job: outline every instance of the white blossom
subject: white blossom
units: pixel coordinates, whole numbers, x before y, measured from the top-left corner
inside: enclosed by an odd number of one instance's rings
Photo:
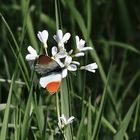
[[[29,45],[27,49],[29,53],[29,54],[26,55],[26,59],[27,61],[34,60],[39,57],[38,56],[38,55],[36,50],[30,46]]]
[[[60,50],[58,53],[58,48],[55,46],[53,46],[51,51],[53,59],[54,58],[55,59],[60,58],[58,59],[66,57],[67,53],[65,50]]]
[[[39,31],[37,34],[37,36],[39,39],[39,40],[45,45],[43,46],[47,48],[47,44],[48,36],[48,31],[46,30],[41,31],[43,32]]]
[[[98,67],[99,66],[95,63],[90,63],[92,64],[89,64],[85,66],[81,66],[80,70],[81,69],[84,69],[91,72],[95,73],[95,71]]]
[[[67,42],[69,39],[71,35],[69,34],[71,33],[65,33],[64,36],[62,30],[59,29],[56,34],[56,35],[53,36],[53,37],[56,41],[58,44],[59,49],[63,49],[64,51],[65,47],[64,49],[64,44],[67,43]]]
[[[69,70],[70,71],[76,71],[77,69],[77,65],[73,63],[72,62],[72,57],[70,56],[66,56],[64,63],[64,68],[62,72],[62,76],[64,79],[67,75]]]
[[[72,116],[71,117],[67,119],[64,115],[63,113],[60,118],[59,116],[59,118],[61,122],[62,123],[58,125],[62,128],[73,122],[73,121],[75,118],[76,117]]]
[[[77,36],[75,37],[76,41],[76,46],[78,51],[84,51],[89,50],[93,50],[93,48],[91,47],[85,47],[85,40],[81,39],[79,39],[79,36]]]

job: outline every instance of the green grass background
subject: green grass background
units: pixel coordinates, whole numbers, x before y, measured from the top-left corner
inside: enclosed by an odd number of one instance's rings
[[[140,78],[140,2],[135,0],[115,0],[51,0],[1,0],[0,3],[0,86],[0,140],[60,140],[64,139],[71,140],[139,140],[140,138]],[[74,74],[69,74],[68,78],[63,80],[63,83],[59,92],[52,96],[40,87],[38,83],[38,77],[35,72],[30,70],[29,66],[25,59],[27,52],[27,46],[32,45],[37,51],[43,52],[42,47],[36,35],[38,31],[48,29],[49,35],[48,46],[52,47],[55,43],[52,37],[60,27],[65,32],[70,32],[72,36],[68,44],[68,50],[75,48],[75,34],[86,40],[87,46],[91,46],[94,50],[86,54],[85,58],[79,60],[84,65],[93,62],[97,63],[99,68],[95,74],[83,71],[79,71]],[[65,136],[58,130],[58,118],[63,113],[68,117],[73,115],[77,119],[64,130]]]

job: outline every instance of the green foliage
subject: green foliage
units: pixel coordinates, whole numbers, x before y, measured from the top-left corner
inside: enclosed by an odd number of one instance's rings
[[[59,140],[63,139],[72,140],[121,140],[139,140],[140,122],[140,90],[139,86],[140,80],[140,44],[139,37],[140,39],[139,28],[140,24],[139,13],[139,5],[130,0],[126,1],[122,0],[113,1],[109,0],[83,0],[79,1],[69,0],[41,1],[19,0],[13,0],[9,2],[0,2],[0,28],[1,32],[0,41],[0,56],[1,54],[0,64],[0,140]],[[40,52],[44,52],[36,36],[37,32],[46,29],[49,31],[49,36],[53,36],[59,28],[72,34],[72,40],[69,44],[68,50],[75,48],[75,34],[86,40],[86,45],[93,47],[93,50],[86,54],[86,60],[81,58],[80,63],[85,64],[95,61],[99,68],[95,74],[82,71],[70,74],[67,79],[63,79],[62,85],[58,93],[51,95],[39,86],[38,77],[34,71],[30,69],[28,64],[25,59],[27,52],[27,48],[30,44]],[[60,118],[61,114],[65,114],[66,118],[73,116],[75,117],[74,122],[67,126],[65,130],[59,128]],[[48,40],[49,47],[54,44],[54,40]]]

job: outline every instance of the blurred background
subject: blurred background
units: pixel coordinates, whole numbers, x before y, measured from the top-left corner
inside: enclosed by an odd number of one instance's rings
[[[140,6],[139,1],[124,1],[119,0],[115,1],[109,0],[96,0],[90,1],[90,7],[88,7],[87,1],[83,0],[81,2],[77,1],[73,1],[69,5],[67,1],[61,0],[60,5],[60,27],[66,32],[70,32],[72,35],[73,42],[70,42],[70,48],[76,47],[71,43],[74,43],[75,35],[79,35],[83,39],[82,30],[84,30],[83,24],[79,25],[80,20],[84,21],[86,27],[88,26],[89,30],[88,35],[91,39],[93,43],[103,65],[106,75],[108,71],[111,61],[113,65],[112,79],[111,84],[114,89],[117,84],[121,85],[117,96],[119,96],[120,92],[125,88],[139,70],[140,66],[140,58],[138,53],[140,49],[140,16],[139,18],[140,10]],[[48,29],[50,38],[56,33],[55,5],[54,1],[50,0],[34,1],[31,0],[29,4],[29,9],[24,9],[25,5],[23,1],[12,0],[8,1],[4,1],[0,0],[0,11],[9,25],[14,34],[15,37],[20,43],[22,28],[25,20],[23,15],[30,11],[30,15],[27,22],[26,32],[24,36],[24,40],[22,46],[23,55],[26,55],[26,50],[28,45],[32,45],[33,47],[38,48],[39,42],[36,36],[37,32],[44,29]],[[12,53],[8,42],[11,38],[4,24],[1,19],[0,25],[1,31],[0,41],[1,43],[0,51],[1,57],[0,66],[1,64],[0,74],[1,78],[10,78],[10,75],[13,73],[15,60]],[[135,78],[135,82],[128,92],[128,100],[134,98],[139,90],[139,80]],[[98,88],[99,92],[102,87],[102,83],[100,80],[99,74],[98,76],[94,76],[94,83],[87,83],[92,88]],[[117,79],[120,72],[123,61],[125,61],[123,65],[123,70],[121,78],[118,84]],[[49,43],[51,46],[55,43],[53,39],[48,39]],[[10,69],[10,74],[5,69],[5,65],[7,64]],[[77,14],[73,9],[72,5],[74,5],[76,9],[79,13]],[[90,80],[91,75],[89,77],[87,80]],[[80,14],[80,18],[78,14]],[[90,16],[89,18],[86,16]],[[90,21],[89,23],[88,18]],[[87,13],[90,12],[90,14]],[[88,38],[87,41],[88,44]],[[7,61],[7,63],[4,62]]]
[[[17,55],[18,50],[12,37],[6,26],[6,24],[2,18],[6,21],[15,37],[17,43],[24,58],[27,53],[27,46],[31,45],[32,46],[39,51],[41,45],[37,38],[37,32],[46,29],[49,33],[49,38],[48,42],[49,46],[53,46],[55,43],[53,36],[56,32],[58,24],[56,21],[59,21],[59,27],[65,32],[71,32],[71,39],[68,43],[68,50],[75,48],[75,34],[86,40],[86,45],[94,47],[94,51],[87,53],[85,58],[79,61],[84,65],[93,62],[97,62],[99,69],[95,74],[80,71],[76,74],[71,74],[72,91],[86,100],[90,97],[93,105],[98,106],[106,82],[106,78],[111,65],[111,71],[109,83],[117,111],[118,111],[118,117],[123,118],[133,102],[140,92],[140,1],[136,0],[84,0],[59,0],[58,5],[58,20],[56,17],[55,0],[5,0],[0,0],[0,11],[1,15],[0,22],[0,57],[1,55],[0,64],[0,103],[6,103],[9,91],[9,84],[8,80],[10,80],[14,71],[17,60],[14,55],[13,50]],[[105,116],[115,126],[117,126],[118,122],[116,123],[113,117],[115,117],[114,109],[106,106],[112,105],[112,101],[109,96],[105,108]],[[15,91],[15,95],[17,99],[21,96],[25,101],[28,97],[26,86],[22,86],[22,88],[17,87]],[[78,109],[73,111],[76,116],[80,121],[81,117],[80,109],[82,105],[75,97],[71,106]],[[139,137],[138,132],[140,128],[136,125],[137,130],[134,132],[128,130],[130,138]],[[104,128],[101,133],[109,136],[105,139],[109,139],[111,134]],[[17,78],[24,82],[24,79],[21,71],[19,71]],[[30,75],[30,69],[27,62],[24,63],[27,65],[28,72]],[[81,80],[84,76],[85,80]],[[99,137],[103,139],[103,135]],[[140,122],[139,118],[137,122]]]

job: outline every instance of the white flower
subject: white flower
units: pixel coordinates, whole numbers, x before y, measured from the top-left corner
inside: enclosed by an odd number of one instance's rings
[[[62,115],[59,119],[61,120],[61,124],[59,124],[61,128],[62,128],[73,122],[73,121],[75,118],[76,117],[72,116],[71,117],[67,119],[64,115],[63,113]]]
[[[62,72],[62,76],[64,79],[67,75],[69,70],[70,71],[76,71],[77,69],[77,65],[73,63],[72,62],[72,57],[70,56],[66,56],[64,63],[65,70],[64,68]],[[77,61],[77,63],[78,63],[78,62]]]
[[[80,51],[93,50],[93,48],[91,47],[85,47],[85,41],[83,39],[79,39],[79,36],[77,36],[75,37],[76,41],[77,50]]]
[[[64,36],[62,30],[59,29],[56,34],[56,35],[53,36],[53,37],[56,41],[58,43],[58,47],[61,49],[66,49],[64,47],[64,43],[68,43],[67,42],[69,39],[71,35],[69,34],[71,33],[65,33]]]
[[[37,36],[39,39],[39,40],[45,45],[43,46],[47,48],[47,44],[48,36],[48,31],[46,30],[41,31],[43,32],[39,31],[37,34]]]
[[[84,69],[91,72],[95,73],[95,69],[99,68],[97,67],[99,66],[95,63],[92,63],[85,66],[83,66],[79,69]]]
[[[53,46],[51,51],[53,59],[54,58],[55,59],[60,58],[58,59],[66,57],[67,53],[65,50],[60,50],[58,53],[58,48],[55,46]]]
[[[38,55],[36,50],[30,46],[29,45],[27,49],[29,53],[29,54],[26,55],[26,59],[27,61],[34,60],[39,57],[38,56]]]

